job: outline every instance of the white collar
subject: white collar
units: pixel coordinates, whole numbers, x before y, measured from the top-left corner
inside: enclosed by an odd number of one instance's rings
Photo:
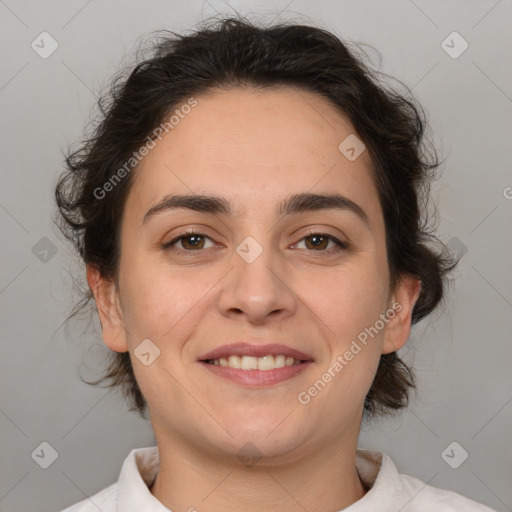
[[[155,479],[159,466],[159,460],[158,447],[133,448],[123,464],[118,482],[118,508],[124,512],[170,512],[167,508],[151,494],[149,488]],[[358,449],[356,453],[356,468],[361,479],[369,490],[362,499],[344,509],[344,512],[361,512],[369,510],[377,510],[381,512],[394,512],[396,504],[394,497],[396,493],[400,491],[400,480],[398,471],[390,457],[383,452]]]

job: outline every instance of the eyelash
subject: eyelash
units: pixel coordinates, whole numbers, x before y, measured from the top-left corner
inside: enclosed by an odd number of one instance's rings
[[[309,232],[298,241],[300,242],[307,238],[314,236],[320,236],[328,239],[334,242],[338,246],[334,248],[316,251],[313,249],[309,252],[326,252],[328,253],[334,249],[334,252],[339,252],[347,250],[349,248],[349,244],[341,241],[335,237],[322,232],[313,230]],[[175,249],[172,246],[182,239],[192,236],[199,236],[205,238],[212,239],[205,234],[195,231],[186,231],[177,237],[161,246],[166,251],[173,251],[179,253],[185,253],[190,254],[196,252],[201,252],[201,249],[197,250]]]

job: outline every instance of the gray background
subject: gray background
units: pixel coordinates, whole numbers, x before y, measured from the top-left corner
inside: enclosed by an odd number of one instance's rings
[[[512,510],[512,381],[510,373],[512,312],[511,238],[512,199],[511,148],[512,120],[511,0],[459,1],[264,1],[231,1],[230,5],[253,19],[309,22],[333,31],[345,39],[374,45],[383,55],[381,69],[409,85],[426,110],[444,161],[444,175],[433,187],[439,210],[439,235],[457,253],[464,254],[445,306],[413,328],[413,336],[401,355],[416,368],[420,392],[400,417],[380,421],[362,431],[359,446],[388,452],[400,470],[434,486],[451,489],[501,511]],[[57,511],[115,482],[122,462],[132,448],[155,444],[149,423],[128,411],[118,394],[82,384],[78,374],[91,378],[104,353],[94,334],[96,319],[85,336],[79,336],[87,321],[72,323],[67,331],[63,322],[75,299],[71,286],[84,280],[84,272],[52,224],[54,183],[63,164],[61,151],[80,138],[98,93],[121,63],[131,62],[141,35],[161,27],[182,32],[212,14],[234,12],[222,1],[37,1],[0,0],[1,75],[0,91],[2,158],[1,166],[0,217],[3,255],[0,276],[2,336],[0,366],[0,424],[1,436],[0,511]],[[48,59],[42,59],[30,46],[43,30],[51,34],[60,46]],[[440,43],[455,30],[470,44],[459,58],[450,58]],[[30,455],[45,440],[58,452],[58,459],[47,469],[42,469]],[[449,453],[453,465],[467,450],[469,458],[455,470],[441,456],[453,441],[459,444]],[[456,51],[462,46],[448,39]]]

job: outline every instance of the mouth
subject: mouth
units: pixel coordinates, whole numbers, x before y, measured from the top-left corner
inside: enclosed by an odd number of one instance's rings
[[[242,370],[254,370],[269,371],[280,368],[299,365],[305,361],[281,354],[275,356],[270,354],[262,357],[232,355],[225,357],[205,360],[204,362],[208,364]]]
[[[296,349],[279,344],[253,345],[246,343],[239,343],[220,347],[200,357],[199,362],[208,370],[218,376],[245,386],[253,386],[260,387],[275,384],[299,375],[314,362],[312,357]]]

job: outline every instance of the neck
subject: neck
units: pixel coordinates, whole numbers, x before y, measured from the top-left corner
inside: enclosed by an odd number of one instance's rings
[[[178,439],[161,439],[157,436],[160,459],[159,471],[150,492],[165,506],[174,511],[199,511],[207,509],[213,512],[221,511],[226,512],[235,511],[254,512],[264,510],[276,510],[291,512],[339,511],[361,499],[367,491],[359,478],[355,463],[357,440],[342,439],[338,442],[296,458],[291,462],[281,463],[275,458],[270,460],[262,458],[252,465],[245,466],[235,456],[231,458],[216,454],[209,454]]]

